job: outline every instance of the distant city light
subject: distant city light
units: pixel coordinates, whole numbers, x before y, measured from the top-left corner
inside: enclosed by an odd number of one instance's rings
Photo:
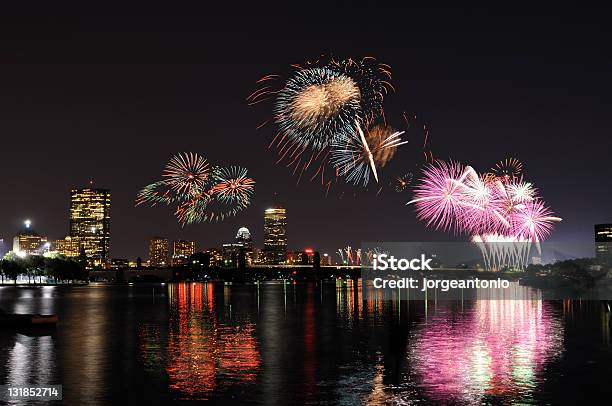
[[[310,254],[314,252],[315,251],[311,248],[306,248],[304,251],[305,253]]]
[[[31,221],[28,219],[27,218],[24,222],[25,227],[29,229],[31,224]]]

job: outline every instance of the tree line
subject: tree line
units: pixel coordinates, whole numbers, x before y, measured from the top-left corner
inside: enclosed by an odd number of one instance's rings
[[[12,253],[10,253],[0,260],[0,276],[3,284],[8,280],[12,280],[16,285],[17,279],[20,275],[27,278],[28,283],[42,283],[45,276],[47,283],[62,283],[78,281],[86,281],[88,278],[88,274],[83,264],[71,258],[61,255],[50,256],[32,255],[21,257]]]

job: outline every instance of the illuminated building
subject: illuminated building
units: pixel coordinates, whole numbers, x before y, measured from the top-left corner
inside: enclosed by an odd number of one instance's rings
[[[324,253],[321,257],[321,266],[331,266],[332,264],[332,260],[331,256],[327,253]]]
[[[222,265],[225,267],[237,267],[242,268],[246,266],[250,266],[253,262],[253,245],[250,231],[245,227],[241,227],[238,231],[235,238],[235,242],[231,243],[226,243],[222,245]]]
[[[51,250],[67,257],[79,257],[81,250],[80,240],[78,237],[74,237],[66,236],[64,239],[56,240],[51,244]]]
[[[286,212],[285,208],[275,207],[277,208],[266,209],[264,216],[264,244],[263,257],[264,263],[271,264],[281,264],[286,262],[287,258],[287,245],[286,226],[287,228]]]
[[[173,248],[172,265],[175,266],[185,264],[190,257],[195,253],[195,242],[193,241],[178,240],[173,242]]]
[[[47,242],[47,237],[39,235],[37,232],[30,228],[31,222],[27,219],[24,223],[25,226],[19,234],[14,237],[13,242],[13,251],[18,254],[28,255],[32,254],[36,255],[40,255],[49,250],[49,245]]]
[[[251,234],[249,230],[245,227],[241,227],[238,231],[236,237],[236,244],[240,245],[240,248],[245,257],[246,265],[251,265],[254,260],[254,255],[253,244]]]
[[[111,260],[111,263],[110,268],[115,270],[120,269],[125,269],[130,268],[130,261],[127,259],[123,259],[115,258]]]
[[[313,264],[314,262],[314,256],[315,252],[314,249],[310,248],[306,248],[304,251],[305,257],[307,259],[305,259],[308,264]]]
[[[302,251],[291,251],[286,253],[286,264],[291,265],[298,265],[303,264],[305,255],[306,254]]]
[[[314,255],[315,251],[311,248],[307,248],[302,251],[293,251],[287,253],[287,258],[286,263],[290,265],[312,265],[314,262]]]
[[[612,266],[612,224],[598,224],[594,226],[595,232],[595,238],[596,258],[602,265]]]
[[[227,267],[237,267],[240,253],[242,246],[236,243],[226,243],[222,245],[222,266]]]
[[[107,267],[109,261],[110,239],[110,190],[97,188],[71,189],[70,206],[70,237],[75,237],[79,239],[88,262],[88,267]]]
[[[154,237],[150,240],[149,249],[149,267],[165,267],[169,265],[168,261],[169,247],[169,243],[167,239],[160,237]]]
[[[212,267],[218,267],[223,265],[223,255],[222,251],[216,248],[211,248],[203,252],[209,255],[209,266]]]

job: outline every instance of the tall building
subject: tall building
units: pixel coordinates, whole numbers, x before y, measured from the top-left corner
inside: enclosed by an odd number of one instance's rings
[[[230,268],[234,268],[239,266],[239,261],[241,257],[240,257],[242,250],[242,245],[237,243],[226,243],[222,245],[222,266]]]
[[[51,245],[51,250],[68,257],[78,257],[80,254],[80,250],[81,246],[79,237],[73,237],[67,236],[63,239],[55,240]]]
[[[596,259],[603,265],[612,266],[612,224],[598,224],[594,226],[595,236]]]
[[[178,265],[185,264],[190,257],[195,253],[195,241],[178,240],[173,242],[173,248],[172,265],[174,266]]]
[[[154,237],[150,240],[149,249],[149,266],[154,267],[167,267],[169,264],[168,258],[169,252],[169,243],[167,239],[160,237]]]
[[[29,220],[24,221],[24,227],[19,234],[14,237],[13,242],[13,251],[19,255],[40,255],[49,250],[49,247],[47,237],[40,235],[30,227],[31,224]]]
[[[245,259],[245,263],[248,267],[253,263],[254,259],[254,254],[253,243],[250,231],[245,227],[241,227],[238,231],[235,239],[236,244],[239,244],[240,247]]]
[[[109,263],[110,239],[110,190],[97,188],[71,189],[70,208],[70,237],[75,237],[79,239],[90,267],[107,267]]]
[[[286,229],[287,225],[286,214],[286,209],[279,207],[266,209],[264,215],[264,262],[268,264],[281,264],[286,262],[287,254],[287,242]]]
[[[204,253],[208,254],[210,259],[209,260],[209,266],[212,267],[218,267],[223,265],[223,251],[218,249],[219,248],[211,248],[206,250],[205,249]]]

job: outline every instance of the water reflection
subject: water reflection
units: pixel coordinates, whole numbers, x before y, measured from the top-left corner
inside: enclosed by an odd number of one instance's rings
[[[563,347],[563,330],[560,320],[554,317],[549,306],[541,301],[523,300],[483,300],[475,303],[469,311],[458,314],[450,309],[439,310],[413,334],[409,356],[414,369],[413,373],[428,397],[436,400],[449,399],[458,402],[478,403],[484,398],[491,395],[496,398],[529,399],[548,361],[559,355]]]
[[[216,309],[214,284],[182,284],[169,285],[168,301],[171,310],[166,348],[162,346],[163,339],[156,328],[144,325],[140,329],[140,347],[145,368],[153,371],[163,362],[168,379],[169,388],[176,393],[178,399],[209,399],[211,394],[220,386],[251,383],[255,381],[261,362],[258,345],[254,335],[256,326],[248,320],[240,320],[235,323],[223,323],[218,320]],[[223,309],[231,309],[228,289],[224,289]]]
[[[0,384],[62,383],[66,404],[110,404],[126,399],[146,403],[164,404],[176,400],[202,400],[248,402],[268,404],[323,403],[336,404],[442,402],[457,404],[503,403],[560,403],[576,385],[592,385],[605,390],[611,359],[609,310],[602,302],[543,302],[531,291],[516,287],[526,300],[436,301],[434,294],[429,302],[403,300],[397,295],[385,295],[348,280],[326,285],[292,284],[233,285],[189,283],[149,286],[101,286],[50,290],[36,289],[0,288],[0,306],[8,311],[57,312],[61,321],[54,334],[32,337],[13,331],[0,332]]]
[[[37,337],[31,337],[20,334],[13,347],[9,352],[8,361],[8,375],[6,381],[8,385],[23,386],[31,384],[43,384],[50,382],[54,379],[53,372],[54,359],[53,344],[53,339],[50,335]]]

